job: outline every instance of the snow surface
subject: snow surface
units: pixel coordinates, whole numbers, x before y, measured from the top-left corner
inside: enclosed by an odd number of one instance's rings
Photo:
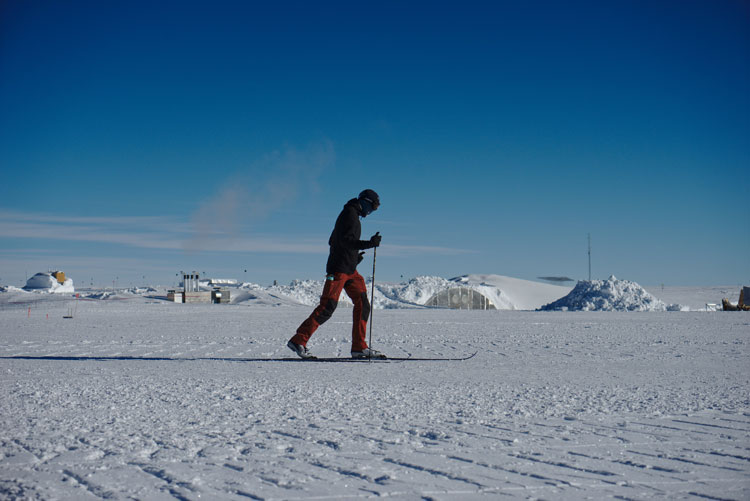
[[[75,300],[58,294],[35,294],[4,288],[0,302],[0,499],[350,499],[384,497],[403,499],[473,499],[506,496],[537,499],[673,499],[750,499],[750,316],[741,312],[562,312],[389,309],[373,311],[373,346],[393,356],[453,356],[480,351],[466,362],[317,363],[260,361],[266,357],[293,357],[284,344],[311,309],[262,291],[268,303],[247,301],[226,305],[168,303],[157,293],[116,292],[108,300],[80,299],[74,319],[63,319]],[[350,348],[350,312],[342,308],[313,336],[309,348],[322,356],[346,356]],[[699,305],[716,293],[690,291]]]
[[[721,299],[727,298],[736,303],[742,286],[738,285],[731,286],[692,287],[678,286],[646,286],[647,290],[652,294],[667,304],[672,304],[677,303],[690,310],[706,310],[706,305],[717,305],[721,310]]]
[[[571,292],[566,296],[542,307],[541,310],[550,311],[678,311],[683,309],[679,304],[667,305],[649,293],[637,283],[625,280],[618,280],[614,275],[605,280],[579,281]]]

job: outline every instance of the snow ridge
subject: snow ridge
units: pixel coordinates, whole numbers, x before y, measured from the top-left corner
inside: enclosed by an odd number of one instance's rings
[[[418,276],[405,283],[397,284],[384,284],[380,285],[376,284],[375,307],[385,309],[423,306],[432,296],[444,290],[451,288],[458,287],[458,285],[441,277],[433,276]]]
[[[467,287],[475,290],[486,296],[497,309],[506,310],[533,310],[548,302],[561,297],[569,292],[571,288],[546,284],[497,275],[466,275],[450,279],[446,279],[438,276],[418,276],[404,283],[375,283],[374,309],[387,309],[422,308],[434,295],[447,289],[462,287]],[[243,283],[240,287],[241,292],[233,296],[232,303],[242,303],[250,301],[256,304],[278,305],[285,304],[302,304],[310,306],[318,304],[324,284],[323,280],[294,280],[288,285],[275,285],[267,287],[251,283]],[[339,305],[352,306],[351,301],[346,294],[342,293],[339,300]],[[368,291],[372,285],[368,282]]]
[[[667,305],[653,296],[637,283],[626,280],[619,280],[613,275],[606,280],[579,281],[571,292],[563,298],[545,305],[539,309],[543,311],[655,311],[680,310],[679,305]]]

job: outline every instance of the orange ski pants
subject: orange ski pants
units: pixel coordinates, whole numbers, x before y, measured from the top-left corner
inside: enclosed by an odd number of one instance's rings
[[[338,304],[338,300],[343,289],[352,301],[354,306],[353,311],[352,343],[350,351],[361,351],[367,348],[366,337],[366,327],[370,312],[370,303],[368,299],[364,278],[355,270],[354,274],[337,273],[327,276],[319,304],[308,318],[300,325],[291,341],[305,347],[310,338],[317,328],[331,318]]]

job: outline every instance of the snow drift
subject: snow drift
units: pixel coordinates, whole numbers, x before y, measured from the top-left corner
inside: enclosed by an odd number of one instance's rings
[[[543,311],[652,311],[681,310],[679,305],[667,305],[653,296],[638,284],[634,282],[617,279],[613,274],[608,280],[579,281],[571,292],[563,298],[545,305],[539,309]]]

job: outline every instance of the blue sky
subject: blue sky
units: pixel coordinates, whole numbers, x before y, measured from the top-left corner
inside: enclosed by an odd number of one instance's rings
[[[0,13],[0,284],[21,285],[30,273],[61,268],[79,284],[172,284],[179,270],[197,270],[212,276],[266,283],[323,276],[329,235],[342,204],[366,187],[380,192],[383,207],[363,222],[363,237],[382,232],[376,279],[397,282],[419,275],[501,274],[522,278],[563,275],[587,279],[587,233],[591,233],[593,278],[616,276],[652,286],[750,283],[748,203],[750,199],[750,3],[730,0],[693,2],[323,2],[1,2]],[[371,274],[369,258],[359,271]]]

